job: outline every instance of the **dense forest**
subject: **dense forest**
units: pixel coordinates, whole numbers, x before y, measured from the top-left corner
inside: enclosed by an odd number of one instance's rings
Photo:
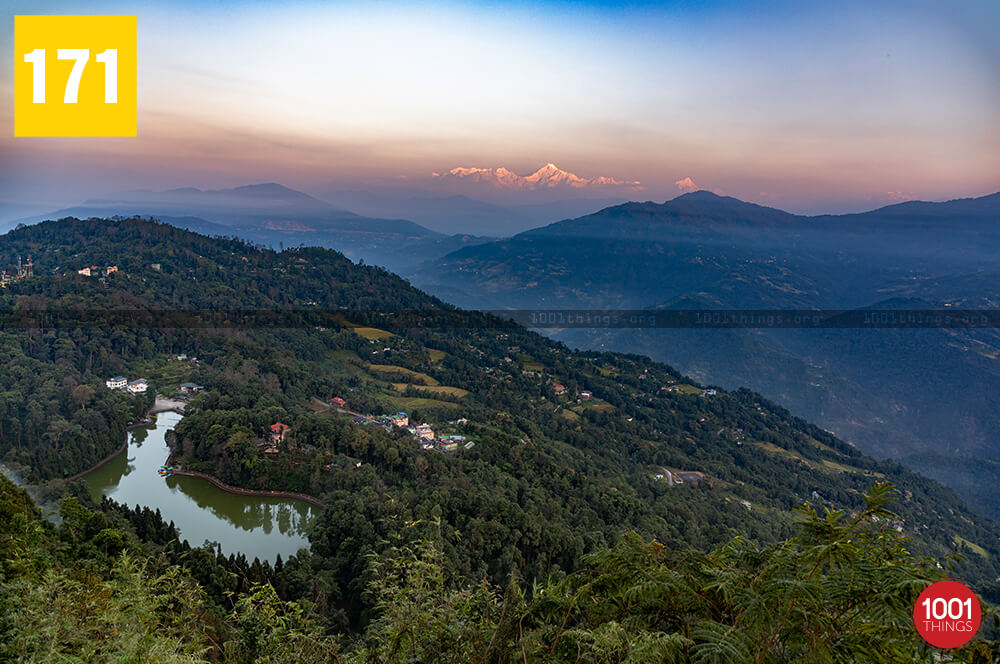
[[[671,548],[629,532],[614,546],[583,556],[581,570],[528,585],[514,574],[502,585],[464,580],[450,571],[439,538],[395,541],[378,555],[366,558],[374,619],[362,630],[349,633],[329,629],[308,600],[282,601],[289,584],[304,583],[311,570],[297,566],[252,564],[177,542],[175,528],[148,510],[133,511],[106,501],[95,511],[73,496],[62,501],[59,527],[44,519],[27,494],[0,476],[0,657],[7,661],[102,664],[121,661],[172,664],[218,661],[245,664],[440,662],[455,663],[550,662],[632,663],[879,664],[939,661],[910,626],[910,613],[919,590],[944,574],[935,561],[910,554],[906,538],[886,525],[896,520],[891,486],[875,485],[857,512],[799,510],[795,536],[771,545],[757,545],[739,536],[708,552]],[[989,664],[1000,655],[1000,642],[980,639],[953,654],[950,661]],[[996,624],[998,615],[989,609],[986,619]]]
[[[434,661],[414,635],[428,629],[455,647],[439,659],[507,661],[523,649],[535,661],[577,661],[574,652],[589,653],[584,661],[860,661],[878,633],[907,653],[920,650],[895,616],[866,616],[881,626],[863,638],[849,625],[808,626],[809,630],[847,630],[841,648],[858,645],[853,658],[809,653],[817,644],[759,640],[767,607],[733,631],[733,607],[755,593],[753,569],[799,578],[795,560],[822,535],[853,541],[858,585],[900,583],[895,610],[940,561],[993,602],[1000,600],[1000,530],[950,491],[893,463],[876,461],[749,391],[710,390],[643,356],[575,351],[532,332],[491,319],[480,326],[377,327],[380,311],[451,309],[382,269],[354,264],[336,252],[305,247],[276,252],[231,239],[208,238],[149,220],[64,220],[18,229],[0,239],[0,265],[32,255],[35,275],[0,290],[0,308],[22,316],[0,333],[7,365],[0,396],[0,454],[10,467],[33,482],[50,482],[86,469],[122,445],[128,423],[141,419],[155,391],[172,394],[183,379],[206,387],[189,403],[172,439],[175,461],[240,487],[308,492],[326,505],[310,532],[311,549],[272,565],[186,545],[155,513],[112,504],[88,505],[86,493],[70,484],[58,530],[28,514],[35,543],[4,540],[23,568],[4,578],[4,593],[26,593],[40,612],[47,596],[91,580],[105,602],[152,580],[189,595],[192,615],[162,628],[181,657],[225,652],[220,636],[258,628],[300,630],[293,641],[351,661]],[[427,449],[404,428],[376,425],[375,416],[400,412],[472,443],[449,450]],[[288,325],[214,325],[205,312],[270,311],[288,317]],[[128,325],[127,311],[191,311],[190,325]],[[148,377],[152,388],[145,397],[109,390],[103,381],[115,375]],[[152,585],[143,625],[153,630],[176,607]],[[867,491],[883,481],[900,489],[890,517]],[[295,311],[346,312],[342,325],[305,325]],[[735,574],[724,605],[702,596],[730,566]],[[127,312],[108,325],[75,325],[68,313]],[[263,635],[230,661],[287,661],[265,655]],[[276,421],[289,425],[288,435],[270,454],[261,444]],[[675,486],[663,477],[675,472],[700,473],[699,480]],[[97,277],[76,273],[90,265],[118,267]],[[842,528],[882,533],[869,545]],[[58,555],[33,559],[27,549],[47,550],[57,542]],[[7,615],[3,629],[31,622]],[[49,326],[23,325],[45,312]],[[584,608],[570,598],[596,591]],[[727,641],[715,655],[699,645]],[[834,575],[802,581],[835,585]],[[347,409],[328,406],[334,396],[347,400]],[[89,600],[76,589],[66,602]]]

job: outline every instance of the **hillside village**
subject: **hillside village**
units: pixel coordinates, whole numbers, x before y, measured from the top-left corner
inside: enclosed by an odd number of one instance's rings
[[[400,412],[390,415],[376,415],[359,413],[349,409],[345,400],[340,397],[333,397],[327,400],[326,405],[337,412],[349,415],[355,424],[380,426],[388,433],[403,431],[415,438],[423,450],[434,450],[442,452],[455,452],[460,445],[465,449],[470,449],[475,446],[475,441],[466,435],[454,432],[470,422],[464,417],[449,421],[439,426],[437,433],[431,424],[424,422],[411,422],[407,412]],[[313,400],[320,404],[324,403],[318,399]]]
[[[435,416],[414,418],[408,411],[381,413],[352,408],[345,396],[311,397],[312,412],[339,416],[355,425],[366,427],[378,427],[390,436],[409,436],[423,451],[449,454],[472,450],[477,444],[476,423],[458,413],[448,417],[441,417],[440,407],[456,408],[467,393],[465,389],[440,385],[428,375],[398,365],[365,363],[350,358],[346,367],[363,367],[368,375],[393,381],[392,388],[402,395],[395,398],[399,404],[408,403]],[[499,366],[484,366],[481,371],[493,380],[507,381],[517,374],[544,387],[539,405],[547,403],[553,416],[574,420],[588,409],[612,414],[616,409],[593,392],[578,385],[570,388],[517,346],[509,346]],[[183,352],[166,354],[153,371],[161,377],[156,397],[186,401],[206,391],[206,387],[190,378],[204,370],[197,358]],[[301,463],[319,450],[296,441],[295,427],[279,420],[265,427],[252,440],[253,446],[264,459],[275,461],[286,452],[291,463]],[[377,347],[370,354],[387,357],[409,352],[398,336],[373,328],[356,328],[355,332]],[[650,476],[670,487],[697,484],[706,477],[702,472],[661,468]],[[142,395],[152,388],[148,378],[117,375],[104,381],[107,389]],[[714,395],[716,390],[702,390],[686,384],[669,383],[663,391],[705,396]],[[361,460],[346,456],[326,463],[361,467]],[[443,359],[443,354],[431,353],[428,369]],[[648,373],[638,375],[638,380],[647,380]],[[324,451],[322,455],[331,456],[331,451]],[[531,442],[522,438],[523,445]]]
[[[26,263],[22,263],[19,255],[17,260],[17,264],[13,272],[8,273],[6,269],[0,270],[0,287],[6,288],[11,284],[34,277],[34,267],[31,256],[28,256]]]
[[[715,388],[698,386],[671,372],[652,372],[649,367],[633,363],[612,365],[596,361],[585,372],[566,373],[563,348],[523,345],[523,335],[497,330],[477,335],[491,346],[470,340],[449,352],[427,348],[408,334],[399,335],[377,327],[347,326],[366,345],[368,350],[338,341],[329,354],[329,378],[340,387],[322,399],[305,394],[305,404],[312,400],[314,413],[327,411],[359,427],[378,427],[392,438],[410,438],[421,451],[451,455],[474,450],[483,434],[493,435],[499,432],[495,415],[485,419],[468,408],[494,389],[515,389],[537,414],[575,427],[589,420],[604,420],[616,427],[648,426],[649,417],[633,406],[625,408],[621,397],[640,405],[665,396],[711,400],[721,394]],[[182,351],[175,350],[154,361],[131,367],[132,376],[124,372],[105,380],[107,388],[140,395],[157,384],[157,394],[188,401],[204,391],[225,396],[230,390],[209,379],[217,369]],[[296,442],[297,409],[291,408],[287,414],[270,422],[288,427],[275,439],[264,425],[254,425],[253,447],[262,460],[298,465],[315,456],[312,450]],[[699,407],[692,404],[683,407],[703,411],[687,424],[689,440],[709,432],[714,439],[741,448],[748,442],[772,455],[778,452],[747,434],[742,426],[719,426],[710,406]],[[677,466],[650,466],[648,477],[665,487],[698,486],[702,481],[684,473],[705,473],[706,469]],[[159,277],[131,275],[118,264],[90,265],[78,275],[102,278],[124,273],[132,287],[151,288]],[[311,254],[292,250],[289,261],[272,269],[296,279],[311,272]],[[451,364],[451,353],[473,363],[460,379]],[[230,268],[234,274],[257,269],[242,256]],[[141,264],[155,274],[165,269],[176,273],[179,266],[147,262]],[[196,278],[190,266],[179,268],[194,289]],[[514,437],[523,445],[532,445],[531,437],[523,432]],[[760,415],[769,417],[769,411],[754,405]],[[658,427],[650,430],[654,439],[662,435]],[[311,300],[298,305],[318,306],[318,301]],[[347,456],[336,463],[354,463]],[[364,398],[350,392],[359,388]],[[280,381],[268,389],[281,389]],[[451,384],[440,383],[449,375]],[[483,397],[469,398],[473,391]]]
[[[377,328],[356,327],[352,330],[372,347],[368,354],[381,358],[368,363],[355,353],[334,350],[332,355],[340,360],[338,373],[375,379],[377,385],[386,381],[394,394],[389,401],[419,410],[417,417],[407,410],[381,412],[351,405],[346,394],[310,398],[312,412],[338,417],[360,427],[377,427],[391,437],[408,436],[424,451],[451,454],[472,450],[478,442],[477,430],[491,430],[492,426],[472,421],[459,410],[469,392],[463,387],[442,385],[425,371],[439,369],[447,354],[436,351],[416,348],[404,338]],[[574,422],[586,411],[613,414],[619,410],[591,390],[576,383],[569,387],[539,362],[515,345],[508,346],[499,366],[484,365],[478,369],[491,381],[508,382],[519,376],[541,386],[541,393],[535,401],[554,416]],[[278,420],[263,428],[252,441],[254,447],[263,458],[273,461],[283,458],[294,464],[304,463],[319,450],[297,441],[295,425]],[[708,478],[702,471],[664,468],[650,476],[670,487],[693,486]],[[716,391],[670,380],[663,390],[684,395],[714,396]],[[361,460],[323,450],[322,455],[344,458],[329,460],[326,465],[362,466]],[[187,381],[178,385],[176,392],[189,395],[205,390],[203,386]],[[425,354],[424,366],[411,368],[389,362],[410,364],[415,355]],[[186,354],[169,355],[169,361],[188,360]],[[645,382],[650,376],[647,369],[636,377]],[[470,344],[468,350],[481,355],[480,349]],[[521,437],[521,445],[530,445],[530,438]],[[635,418],[619,414],[627,423]],[[507,335],[501,332],[498,337],[503,340]]]

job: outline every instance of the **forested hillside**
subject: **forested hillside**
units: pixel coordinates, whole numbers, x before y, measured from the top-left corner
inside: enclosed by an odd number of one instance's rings
[[[1000,531],[945,488],[894,464],[875,461],[753,393],[710,390],[643,356],[576,352],[534,333],[486,319],[482,327],[376,329],[374,311],[447,309],[443,304],[381,269],[354,265],[338,253],[323,249],[265,250],[236,240],[212,239],[149,221],[66,220],[16,230],[0,239],[0,261],[9,266],[19,256],[33,256],[35,276],[9,284],[0,297],[6,311],[47,310],[61,326],[40,330],[6,326],[1,337],[13,369],[4,378],[9,409],[0,415],[0,443],[11,467],[34,479],[52,479],[80,471],[121,444],[125,425],[145,403],[104,387],[104,379],[118,375],[147,377],[154,392],[175,393],[180,382],[192,381],[206,387],[189,405],[172,441],[177,461],[238,486],[301,491],[319,497],[326,505],[311,534],[312,548],[269,570],[217,556],[218,569],[273,583],[279,598],[307,605],[321,627],[338,631],[382,628],[393,605],[371,590],[387,570],[372,561],[430,542],[450,588],[472,593],[484,579],[494,589],[558,580],[607,555],[644,557],[639,541],[665,546],[664,574],[692,556],[721,547],[769,547],[794,535],[798,506],[858,513],[867,507],[862,494],[883,480],[900,488],[894,516],[873,513],[881,533],[911,539],[905,546],[946,566],[957,549],[956,572],[993,600],[998,599]],[[191,324],[149,328],[117,321],[112,327],[70,325],[62,312],[76,308],[92,312],[183,309],[194,313]],[[262,310],[286,311],[289,324],[222,328],[196,324],[205,311]],[[399,411],[460,443],[426,446],[425,440],[378,418]],[[242,589],[212,568],[194,566],[190,571],[214,597]],[[341,311],[354,318],[339,326],[305,325],[292,311]],[[41,410],[31,436],[20,433],[18,408]],[[265,440],[273,423],[288,424],[288,434],[268,452]],[[52,384],[50,405],[30,399],[39,377]],[[135,524],[134,512],[105,504],[100,514]],[[169,530],[147,524],[138,538],[170,540]],[[83,266],[116,266],[99,277],[77,274]],[[900,549],[880,562],[890,567],[909,555]],[[742,550],[729,554],[747,562],[759,554]],[[99,411],[103,425],[89,425],[92,411]],[[579,618],[597,629],[597,613]],[[653,620],[650,633],[670,630]],[[627,531],[640,539],[620,543]],[[507,600],[489,599],[495,611]],[[61,438],[67,424],[80,428]]]
[[[418,286],[466,308],[549,310],[569,309],[734,310],[855,309],[902,310],[995,309],[999,301],[1000,194],[938,203],[907,202],[860,214],[805,217],[700,190],[663,203],[626,203],[583,217],[561,221],[505,239],[463,249],[426,265],[413,276]],[[1000,522],[997,498],[1000,418],[994,400],[1000,386],[1000,333],[988,326],[905,329],[871,326],[861,329],[744,329],[629,329],[612,325],[546,330],[570,346],[642,354],[671,365],[700,380],[731,388],[748,387],[878,458],[891,458],[954,487],[964,499]]]
[[[912,556],[902,535],[885,525],[896,520],[889,486],[876,485],[856,513],[798,511],[797,535],[783,542],[761,547],[738,537],[707,553],[669,547],[628,533],[615,547],[584,556],[582,570],[529,586],[513,575],[505,585],[467,581],[450,571],[438,537],[394,544],[368,560],[368,595],[374,606],[373,619],[364,629],[346,633],[328,625],[309,600],[283,601],[312,571],[299,564],[265,566],[177,543],[177,530],[147,510],[133,512],[106,501],[95,511],[72,497],[63,501],[58,528],[45,521],[26,493],[0,476],[0,655],[4,661],[105,664],[125,661],[182,664],[205,662],[289,664],[426,662],[431,663],[574,662],[810,664],[819,661],[858,664],[939,661],[910,626],[910,610],[920,589],[944,574],[935,561]],[[949,656],[949,661],[988,664],[1000,656],[1000,642],[983,637]],[[996,624],[996,613],[990,608],[985,619]]]

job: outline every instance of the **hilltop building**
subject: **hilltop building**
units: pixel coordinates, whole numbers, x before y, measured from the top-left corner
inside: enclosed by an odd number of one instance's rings
[[[148,388],[147,380],[141,378],[128,382],[126,388],[128,392],[134,394],[145,393]]]
[[[107,380],[106,385],[109,389],[116,390],[121,389],[125,389],[128,383],[128,379],[123,376],[117,376]]]

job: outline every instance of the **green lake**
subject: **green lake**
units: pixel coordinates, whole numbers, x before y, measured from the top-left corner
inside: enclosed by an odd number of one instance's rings
[[[183,416],[172,411],[157,414],[155,428],[137,429],[130,433],[128,450],[84,477],[95,500],[107,496],[133,509],[136,504],[158,510],[166,522],[172,521],[192,546],[199,546],[207,541],[219,543],[224,554],[243,553],[250,561],[255,557],[273,562],[278,554],[285,558],[303,548],[308,548],[307,529],[318,509],[307,503],[294,499],[246,496],[228,493],[199,478],[184,476],[160,477],[156,471],[167,461],[169,451],[165,441],[166,432],[173,428]]]

